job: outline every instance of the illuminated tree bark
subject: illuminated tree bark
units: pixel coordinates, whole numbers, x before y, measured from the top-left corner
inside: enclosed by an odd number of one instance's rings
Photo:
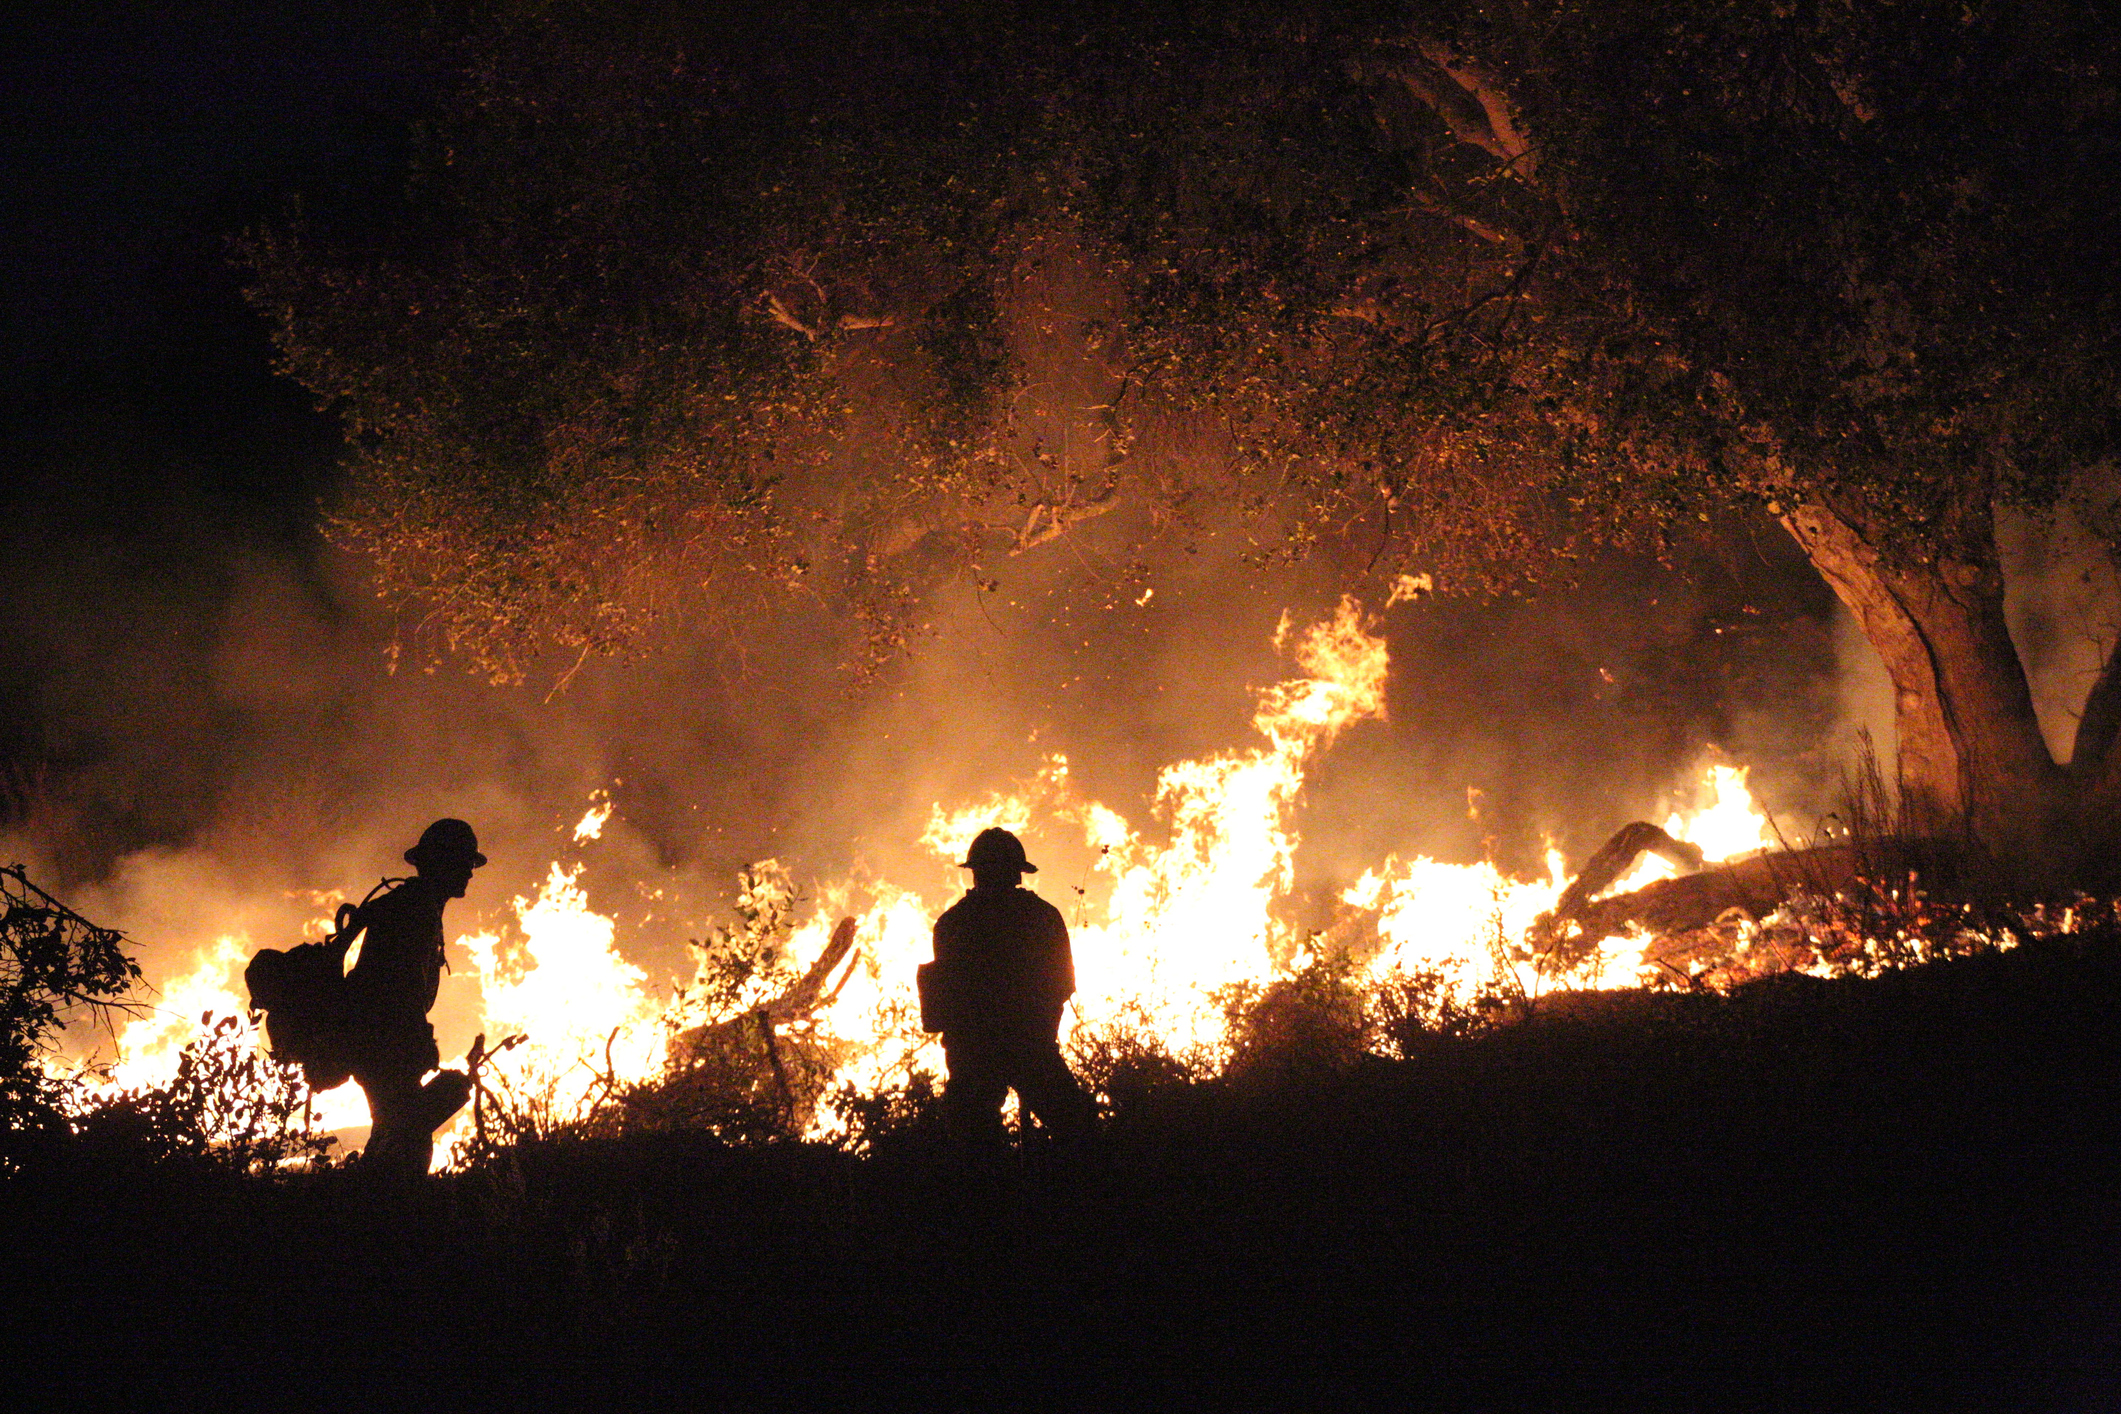
[[[1966,508],[1966,524],[1919,561],[1880,545],[1855,518],[1816,502],[1784,516],[1784,524],[1857,620],[1885,666],[1894,688],[1899,800],[1902,817],[1924,832],[1952,832],[1963,826],[1984,842],[2014,856],[2032,859],[2076,857],[2078,780],[2053,760],[2038,722],[2023,666],[2004,619],[2004,583],[1984,498]]]
[[[2088,305],[2072,313],[2060,292],[2091,302],[2105,285],[2094,240],[2111,193],[2094,179],[2106,100],[2086,56],[2112,45],[2112,29],[2065,5],[2041,16],[1970,6],[1954,22],[1819,18],[1811,31],[1782,11],[1734,7],[1703,27],[1619,5],[1589,24],[1443,7],[1454,41],[1403,45],[1390,75],[1463,146],[1488,155],[1492,172],[1548,199],[1588,264],[1658,314],[1652,321],[1712,396],[1695,404],[1715,480],[1767,503],[1861,626],[1893,682],[1900,820],[1910,831],[1967,838],[2039,878],[2111,874],[2121,788],[2111,752],[2121,720],[2121,662],[2110,662],[2085,704],[2072,758],[2058,764],[2044,737],[2007,619],[1994,519],[1999,501],[2038,511],[2056,502],[2062,482],[2100,455],[2111,389],[2086,351],[2101,337]],[[1914,75],[1933,63],[1983,75],[1958,98],[1938,102]],[[1626,55],[1632,71],[1586,82],[1587,58]]]

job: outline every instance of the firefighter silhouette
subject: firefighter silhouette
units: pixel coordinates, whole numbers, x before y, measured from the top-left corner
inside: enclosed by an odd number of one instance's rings
[[[446,817],[431,823],[404,857],[417,874],[362,906],[359,917],[365,931],[357,963],[346,975],[345,1024],[349,1069],[367,1098],[373,1126],[362,1164],[379,1173],[423,1175],[431,1164],[434,1132],[463,1106],[471,1089],[468,1075],[445,1069],[423,1084],[421,1079],[439,1066],[438,1046],[427,1016],[436,999],[444,960],[443,909],[449,899],[463,897],[474,870],[486,864],[470,824]]]
[[[1021,885],[1023,875],[1036,872],[1018,838],[1007,830],[990,827],[973,841],[961,866],[973,872],[973,887],[938,918],[934,928],[934,960],[921,974],[924,1023],[941,1032],[948,1073],[942,1106],[953,1135],[970,1142],[998,1147],[1003,1141],[1000,1110],[1009,1090],[1015,1090],[1023,1107],[1058,1140],[1071,1143],[1090,1130],[1094,1109],[1059,1053],[1058,1032],[1063,1009],[1076,987],[1068,930],[1058,909]]]

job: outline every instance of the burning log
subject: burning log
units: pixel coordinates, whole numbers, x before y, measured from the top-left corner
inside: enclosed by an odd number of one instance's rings
[[[1704,869],[1691,875],[1657,881],[1631,892],[1581,904],[1569,920],[1577,924],[1586,938],[1597,939],[1639,928],[1661,938],[1707,928],[1734,910],[1754,919],[1765,917],[1799,891],[1827,896],[1847,889],[1864,869],[1855,847],[1844,842],[1815,847],[1757,855]]]
[[[1589,904],[1631,870],[1643,853],[1655,853],[1688,873],[1701,870],[1704,854],[1698,846],[1676,840],[1664,830],[1647,822],[1635,821],[1615,833],[1591,858],[1558,898],[1554,909],[1547,917],[1557,926],[1579,919]]]
[[[802,977],[775,998],[733,1018],[679,1032],[673,1050],[692,1071],[693,1089],[720,1094],[722,1103],[755,1096],[770,1085],[770,1104],[791,1122],[817,1098],[819,1058],[808,1053],[811,1048],[784,1040],[777,1030],[810,1017],[836,1000],[855,970],[847,962],[853,954],[857,920],[848,916],[837,924],[826,947]]]
[[[1685,971],[1684,964],[1729,946],[1736,922],[1763,920],[1799,893],[1827,897],[1845,893],[1865,878],[1878,879],[1914,872],[1933,877],[1955,871],[1955,853],[1940,840],[1882,839],[1860,843],[1847,841],[1760,853],[1703,867],[1699,850],[1644,822],[1634,822],[1609,839],[1559,897],[1553,910],[1537,919],[1527,938],[1535,949],[1565,967],[1579,961],[1599,940],[1638,931],[1650,934],[1643,961]],[[1606,897],[1597,896],[1631,869],[1643,853],[1656,853],[1693,872]]]

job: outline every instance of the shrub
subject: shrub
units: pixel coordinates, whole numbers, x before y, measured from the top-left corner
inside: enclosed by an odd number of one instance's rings
[[[865,1156],[877,1153],[879,1149],[938,1132],[941,1117],[938,1078],[927,1069],[915,1069],[901,1085],[881,1087],[866,1093],[851,1084],[843,1084],[826,1098],[826,1107],[836,1123],[841,1147],[852,1153]]]
[[[201,1016],[201,1034],[181,1050],[177,1073],[167,1085],[128,1089],[90,1102],[72,1126],[82,1145],[92,1153],[139,1158],[154,1162],[184,1161],[246,1173],[269,1172],[287,1163],[322,1160],[336,1140],[309,1127],[308,1090],[298,1065],[275,1060],[258,1045],[256,1028],[233,1014],[216,1020],[208,1013]]]
[[[1396,969],[1373,986],[1366,1000],[1367,1025],[1373,1049],[1391,1058],[1409,1060],[1433,1052],[1437,1047],[1489,1031],[1522,1007],[1493,981],[1467,999],[1450,976],[1436,968],[1413,971]]]
[[[31,1148],[65,1134],[64,1110],[71,1084],[48,1067],[61,1028],[84,1015],[107,1024],[113,1012],[127,1009],[124,996],[142,977],[119,932],[93,925],[29,881],[21,865],[0,867],[0,1175],[18,1168]]]
[[[1372,1032],[1366,999],[1357,981],[1355,964],[1343,953],[1314,957],[1290,977],[1262,985],[1252,981],[1237,982],[1217,993],[1228,1029],[1230,1057],[1226,1072],[1234,1079],[1283,1079],[1337,1072],[1353,1066],[1370,1048]]]
[[[1168,1094],[1194,1084],[1214,1070],[1207,1057],[1176,1054],[1153,1032],[1144,1013],[1123,1011],[1114,1022],[1098,1030],[1079,1028],[1069,1039],[1067,1051],[1070,1066],[1106,1115],[1125,1116]]]

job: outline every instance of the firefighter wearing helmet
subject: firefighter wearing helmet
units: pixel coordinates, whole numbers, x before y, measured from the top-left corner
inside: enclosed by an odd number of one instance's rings
[[[1009,1090],[1015,1089],[1023,1108],[1060,1141],[1074,1141],[1090,1129],[1093,1108],[1058,1051],[1058,1032],[1063,1010],[1076,985],[1067,927],[1058,909],[1021,885],[1023,875],[1037,872],[1018,837],[1005,829],[990,828],[977,835],[960,866],[973,872],[973,887],[937,919],[933,934],[934,959],[920,973],[924,1025],[941,1033],[949,1076],[942,1104],[953,1133],[961,1138],[997,1147],[1003,1140],[1000,1111]]]
[[[446,817],[431,823],[403,858],[417,870],[415,876],[363,904],[355,918],[361,934],[360,956],[346,976],[346,1023],[350,1069],[367,1098],[373,1124],[362,1164],[376,1172],[410,1177],[426,1173],[431,1163],[434,1133],[466,1102],[471,1086],[465,1073],[445,1069],[422,1083],[439,1065],[439,1050],[427,1014],[435,1002],[445,958],[442,914],[447,900],[463,897],[474,870],[488,863],[469,823]]]

